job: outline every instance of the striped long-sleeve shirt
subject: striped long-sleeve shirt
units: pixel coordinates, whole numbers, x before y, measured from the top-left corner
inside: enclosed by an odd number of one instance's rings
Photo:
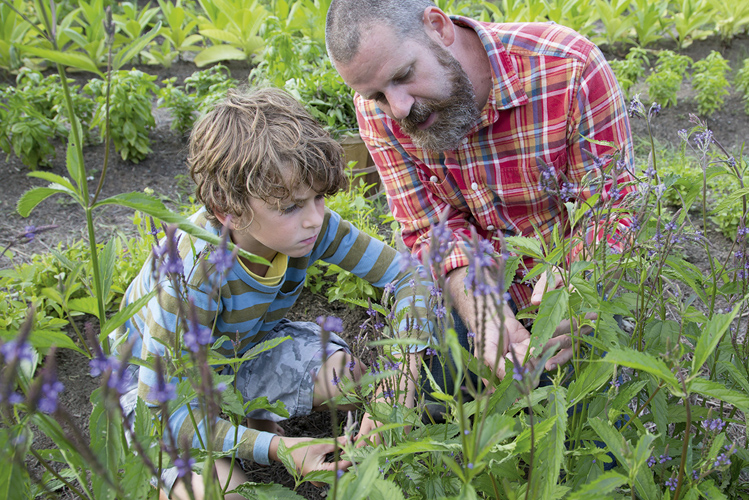
[[[193,300],[200,326],[212,328],[214,342],[223,335],[239,340],[238,354],[245,353],[264,338],[277,324],[294,304],[302,290],[308,268],[318,260],[336,265],[366,280],[376,287],[394,284],[394,312],[410,307],[409,316],[422,322],[420,329],[407,328],[407,317],[402,320],[400,331],[427,341],[433,330],[423,318],[427,318],[425,306],[432,282],[408,270],[401,271],[401,255],[384,243],[360,231],[333,211],[326,210],[323,225],[317,240],[309,254],[298,258],[288,258],[285,274],[277,285],[270,286],[260,283],[250,275],[237,259],[218,286],[218,296],[210,293],[216,276],[215,267],[205,259],[215,249],[212,245],[179,232],[179,254],[183,262],[188,295]],[[119,336],[128,331],[129,340],[134,342],[133,353],[148,364],[156,355],[164,356],[164,345],[174,345],[175,333],[182,328],[179,311],[185,304],[164,276],[153,276],[151,257],[126,292],[123,305],[131,303],[158,287],[158,293],[118,331]],[[267,463],[268,446],[273,435],[240,426],[237,433],[231,423],[219,419],[216,423],[216,436],[213,449],[227,451],[239,444],[238,457]],[[196,448],[200,448],[200,439],[189,416],[187,406],[175,410],[169,417],[170,428],[181,443],[186,438]],[[149,397],[152,389],[157,383],[157,375],[149,366],[140,366],[138,396],[153,405]],[[202,210],[190,218],[193,222],[216,234],[218,230],[209,225]],[[197,407],[194,403],[193,410],[204,440],[204,423]],[[234,352],[230,342],[226,342],[222,353],[232,357]]]
[[[566,27],[543,23],[501,24],[480,23],[464,17],[452,17],[455,24],[475,30],[488,54],[492,73],[492,89],[478,121],[457,149],[449,151],[430,151],[416,147],[407,135],[374,102],[356,94],[355,100],[361,136],[370,150],[386,189],[391,210],[401,225],[404,242],[416,256],[426,255],[430,228],[447,212],[447,224],[457,242],[470,235],[472,225],[481,237],[492,240],[498,252],[500,243],[493,235],[534,237],[536,227],[547,241],[555,224],[565,224],[567,215],[550,195],[539,189],[543,164],[553,167],[560,185],[566,177],[569,198],[587,199],[597,192],[598,183],[584,183],[582,178],[591,173],[598,175],[601,159],[619,150],[627,168],[618,174],[616,189],[609,179],[600,191],[600,203],[608,203],[613,197],[615,206],[635,188],[626,185],[634,179],[628,172],[634,165],[633,148],[625,101],[614,75],[599,49],[585,38]],[[509,290],[520,308],[530,305],[530,290],[516,282]],[[468,264],[467,256],[457,247],[444,264],[444,273]],[[591,225],[584,234],[588,243],[601,240],[600,228]],[[613,223],[618,230],[629,226],[629,216],[619,214]],[[618,251],[621,244],[614,236],[606,242]],[[527,258],[526,267],[534,264]]]

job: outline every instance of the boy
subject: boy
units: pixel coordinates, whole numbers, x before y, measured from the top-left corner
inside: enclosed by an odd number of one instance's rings
[[[185,287],[202,328],[211,328],[210,344],[223,335],[237,341],[239,357],[259,342],[290,336],[288,340],[240,365],[234,378],[245,401],[267,395],[269,402],[282,401],[291,417],[322,409],[326,400],[339,392],[334,381],[345,365],[348,377],[357,380],[365,369],[340,337],[332,333],[324,364],[318,325],[283,319],[303,288],[307,268],[319,259],[338,265],[380,287],[393,283],[396,311],[410,306],[412,318],[425,318],[424,303],[430,284],[401,269],[397,251],[361,232],[325,207],[324,196],[336,193],[345,182],[341,148],[293,98],[280,90],[269,88],[246,94],[233,91],[195,126],[190,139],[188,160],[198,199],[205,206],[190,219],[215,234],[227,229],[232,241],[241,248],[270,262],[270,266],[235,257],[221,274],[215,247],[179,232],[178,251],[184,265]],[[151,258],[126,292],[125,303],[130,303],[158,287],[160,292],[125,325],[135,355],[146,361],[122,402],[132,408],[138,396],[154,407],[154,389],[165,384],[152,369],[155,356],[164,354],[164,345],[174,345],[180,308],[186,305],[167,278],[153,274]],[[278,416],[265,410],[250,413],[252,428],[240,427],[235,440],[233,425],[217,419],[214,450],[229,450],[239,443],[237,457],[265,464],[277,459],[277,447],[282,440],[288,448],[307,438],[283,438]],[[311,445],[292,452],[297,468],[304,473],[314,469],[333,469],[335,464],[325,462],[324,456],[333,450],[333,445]],[[207,438],[197,435],[186,405],[169,414],[169,426],[181,444],[186,436],[194,448]],[[222,485],[231,472],[231,488],[246,480],[240,467],[230,471],[227,459],[218,460],[216,469]],[[183,482],[174,485],[178,473],[173,467],[162,476],[166,491],[172,489],[170,498],[188,498]],[[199,497],[203,490],[199,475],[193,474],[194,490]],[[191,411],[199,424],[203,417],[195,404]],[[418,331],[427,337],[431,329],[425,324]],[[367,417],[364,427],[371,429],[375,425]],[[222,354],[233,357],[231,345]],[[350,465],[340,461],[340,469]]]

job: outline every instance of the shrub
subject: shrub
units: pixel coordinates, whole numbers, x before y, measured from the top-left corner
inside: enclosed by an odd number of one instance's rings
[[[707,116],[722,108],[724,104],[724,97],[729,93],[728,89],[730,85],[725,75],[730,69],[728,62],[717,51],[712,51],[707,57],[694,63],[693,70],[692,85],[697,92],[698,113],[704,116]]]

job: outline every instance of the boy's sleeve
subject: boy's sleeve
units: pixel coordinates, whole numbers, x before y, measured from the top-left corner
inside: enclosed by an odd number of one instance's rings
[[[150,368],[154,363],[154,358],[165,354],[165,345],[173,346],[178,328],[179,308],[188,306],[175,293],[168,281],[163,281],[159,293],[149,301],[148,306],[140,312],[142,323],[141,335],[143,340],[141,357],[147,364],[139,368],[138,395],[151,407],[159,406],[151,395],[158,381],[156,372]],[[213,425],[215,431],[212,450],[230,451],[238,445],[237,457],[256,461],[262,464],[269,464],[268,451],[270,442],[275,434],[255,430],[242,426],[237,427],[225,420],[217,418]],[[187,443],[194,448],[203,449],[207,439],[206,420],[196,401],[172,410],[168,418],[168,426],[179,445]],[[188,285],[200,325],[207,328],[211,326],[215,315],[219,313],[220,302],[213,299],[198,287],[192,287]],[[171,380],[176,386],[180,381],[177,377]],[[199,272],[197,265],[194,271]]]
[[[385,243],[364,233],[333,211],[328,211],[329,217],[323,242],[324,252],[320,259],[342,268],[380,288],[389,287],[394,297],[392,316],[397,319],[407,307],[409,312],[401,318],[397,327],[399,337],[410,337],[420,341],[409,349],[413,352],[424,349],[434,333],[433,315],[429,313],[429,298],[434,287],[431,277],[421,265],[411,268],[404,264],[401,254]]]

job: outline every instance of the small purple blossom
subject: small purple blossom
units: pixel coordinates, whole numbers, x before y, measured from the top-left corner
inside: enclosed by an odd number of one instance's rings
[[[31,346],[26,341],[19,343],[16,338],[0,346],[0,353],[2,355],[6,365],[10,364],[16,361],[20,362],[25,360],[29,362],[33,362],[33,352]]]
[[[192,473],[192,467],[196,461],[188,455],[185,456],[181,456],[174,460],[174,465],[177,469],[177,474],[178,478],[182,478]]]
[[[214,264],[216,273],[223,276],[227,271],[231,269],[234,263],[235,256],[233,252],[230,252],[225,246],[215,249],[210,255],[208,261],[213,264]]]
[[[651,455],[648,459],[646,463],[647,463],[648,467],[652,468],[656,463],[656,459],[655,457]]]
[[[691,475],[693,480],[698,480],[700,476],[700,474],[699,470],[693,470]]]
[[[348,367],[349,371],[353,371],[355,369],[356,365],[356,360],[353,360],[348,363]]]
[[[675,491],[677,484],[677,479],[675,478],[670,478],[665,481],[665,486],[669,488],[671,492],[672,491]]]
[[[434,308],[434,310],[436,318],[441,319],[445,317],[447,313],[446,307],[444,305],[440,305]]]
[[[342,319],[332,316],[319,316],[316,321],[319,326],[324,330],[328,332],[343,333],[343,323]]]
[[[630,102],[629,111],[629,116],[633,118],[635,117],[639,118],[643,118],[645,115],[645,111],[644,106],[640,100],[638,95],[633,96]]]
[[[64,386],[58,379],[49,378],[43,382],[41,389],[41,397],[38,403],[39,410],[44,413],[51,414],[57,410],[59,394],[64,390]]]
[[[437,355],[437,353],[434,349],[430,348],[428,348],[425,350],[425,354],[428,356],[433,356]]]
[[[7,399],[7,403],[11,405],[20,404],[23,400],[23,396],[17,392],[9,392]],[[2,392],[0,392],[0,403],[4,403],[5,401],[4,397]]]
[[[648,116],[649,118],[653,118],[657,116],[660,112],[662,108],[660,104],[653,102],[648,112]]]
[[[172,383],[166,383],[160,375],[159,377],[156,386],[151,388],[148,398],[161,404],[166,403],[176,398],[176,386]]]
[[[707,419],[702,422],[701,425],[705,431],[712,432],[718,432],[718,433],[722,431],[726,424],[720,417],[715,419]]]
[[[394,391],[391,389],[387,389],[381,394],[386,398],[393,398],[395,395]]]
[[[196,318],[195,319],[191,317],[188,323],[188,329],[184,332],[183,337],[184,345],[192,352],[197,353],[202,345],[207,345],[211,342],[212,336],[211,331],[209,328],[199,324]]]
[[[393,283],[389,283],[384,286],[384,292],[387,294],[392,294],[394,293],[396,289],[396,285]]]
[[[724,453],[722,453],[717,456],[715,461],[713,465],[713,467],[718,468],[718,467],[727,466],[731,465],[731,461],[729,457]]]
[[[663,454],[659,456],[658,463],[661,464],[662,464],[673,459],[672,458],[666,454]]]

